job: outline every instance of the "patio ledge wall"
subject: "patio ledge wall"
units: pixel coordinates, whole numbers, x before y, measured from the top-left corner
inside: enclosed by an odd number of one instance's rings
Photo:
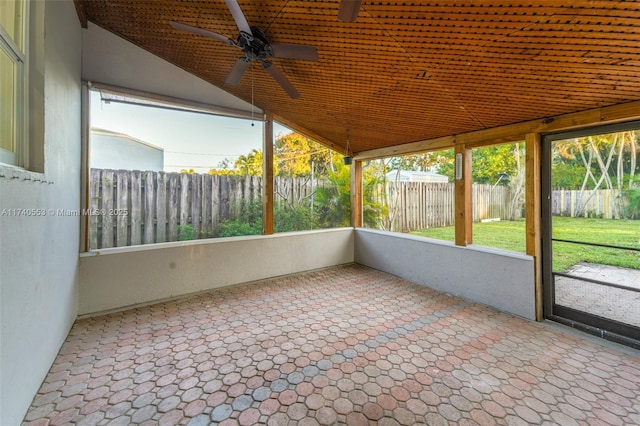
[[[343,264],[354,263],[353,227],[279,234],[267,236],[252,236],[203,240],[106,249],[80,254],[80,288],[79,315],[87,315],[139,305],[242,283]]]
[[[461,247],[449,242],[396,233],[363,229],[355,230],[355,262],[401,277],[412,282],[487,305],[529,319],[535,319],[534,292],[534,265],[532,256],[476,246]]]

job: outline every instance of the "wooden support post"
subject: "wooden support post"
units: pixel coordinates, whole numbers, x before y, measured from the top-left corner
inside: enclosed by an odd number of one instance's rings
[[[472,243],[472,202],[471,198],[472,180],[472,163],[471,150],[462,145],[456,145],[455,150],[455,166],[456,170],[455,183],[455,244],[461,246],[465,246]]]
[[[351,225],[354,227],[363,227],[362,204],[363,201],[362,192],[363,187],[362,182],[362,161],[354,160],[351,166],[351,183],[350,187],[351,217]]]
[[[542,275],[541,236],[541,187],[540,183],[541,157],[541,139],[540,134],[536,133],[526,134],[525,142],[526,140],[526,172],[525,189],[526,198],[525,202],[526,210],[526,253],[534,258],[534,277],[535,311],[536,320],[539,321],[543,320],[543,298]]]
[[[266,116],[263,145],[263,181],[262,196],[263,218],[263,235],[269,235],[274,233],[274,185],[273,162],[273,115],[269,111]]]

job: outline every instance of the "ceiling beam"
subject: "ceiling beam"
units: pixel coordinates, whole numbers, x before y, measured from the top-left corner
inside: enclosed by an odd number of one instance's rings
[[[520,141],[524,141],[527,134],[537,133],[538,134],[569,130],[582,127],[586,127],[640,119],[640,101],[632,102],[551,117],[455,135],[420,141],[388,147],[359,152],[354,154],[354,159],[362,161],[450,148],[462,144],[469,148]]]

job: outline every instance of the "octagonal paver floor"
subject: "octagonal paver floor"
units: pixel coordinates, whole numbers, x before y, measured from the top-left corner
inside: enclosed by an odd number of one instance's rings
[[[524,424],[593,425],[640,424],[640,358],[594,342],[417,285],[363,266],[351,265],[300,274],[212,292],[174,301],[76,322],[26,416],[26,425],[233,424],[366,425]]]

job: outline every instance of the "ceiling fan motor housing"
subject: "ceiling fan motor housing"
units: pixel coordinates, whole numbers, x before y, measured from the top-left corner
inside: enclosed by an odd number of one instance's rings
[[[240,47],[246,55],[247,59],[252,60],[263,60],[273,56],[273,54],[266,36],[262,30],[256,27],[251,27],[252,34],[241,32],[238,37],[238,47]]]

